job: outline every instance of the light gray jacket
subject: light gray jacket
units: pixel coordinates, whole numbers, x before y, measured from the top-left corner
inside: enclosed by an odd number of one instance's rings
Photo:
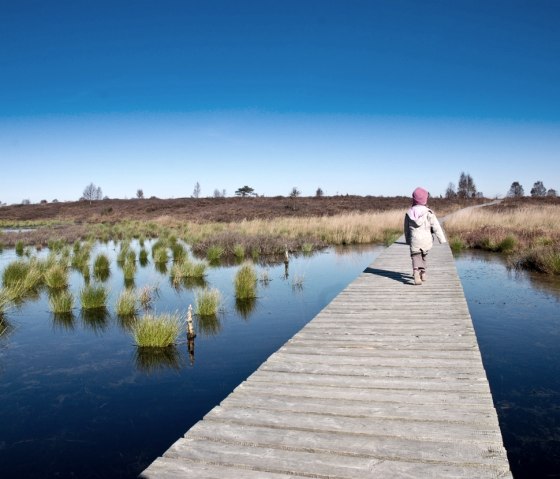
[[[404,231],[406,242],[410,247],[411,253],[427,252],[433,247],[433,238],[432,234],[435,234],[440,243],[445,243],[446,239],[445,235],[439,223],[435,214],[428,207],[421,205],[416,205],[409,209],[405,216],[404,223]]]

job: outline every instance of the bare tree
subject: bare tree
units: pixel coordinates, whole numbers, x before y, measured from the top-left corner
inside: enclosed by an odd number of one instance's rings
[[[545,187],[544,186],[542,181],[536,181],[533,186],[533,187],[530,192],[531,196],[534,197],[542,197],[546,196],[547,191]]]
[[[457,197],[457,193],[455,189],[455,186],[451,181],[448,185],[448,186],[445,193],[445,197],[448,199],[452,199]]]
[[[522,186],[519,182],[515,181],[511,184],[511,185],[509,190],[507,194],[508,197],[523,197],[524,195],[524,190]]]
[[[138,199],[142,199],[144,198],[144,194],[142,189],[138,189],[136,193],[136,195]]]
[[[194,187],[192,197],[197,198],[199,198],[200,197],[201,189],[200,183],[197,181]]]
[[[472,198],[476,197],[476,192],[477,192],[475,184],[472,178],[469,174],[462,172],[459,180],[457,192],[457,196],[461,198]]]
[[[300,196],[301,195],[301,191],[296,187],[294,186],[291,191],[289,196],[292,198],[295,198]]]
[[[324,193],[321,187],[318,187],[316,191],[316,197],[320,197],[324,196]]]
[[[89,201],[91,203],[92,201],[101,200],[103,196],[102,191],[100,187],[96,187],[95,184],[91,183],[87,185],[83,192],[83,194],[82,198],[85,200]]]

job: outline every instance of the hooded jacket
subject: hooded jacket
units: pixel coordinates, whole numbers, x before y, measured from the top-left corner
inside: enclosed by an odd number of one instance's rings
[[[427,206],[417,204],[409,209],[405,216],[404,223],[404,231],[406,242],[410,247],[411,253],[418,253],[423,252],[425,253],[431,249],[433,245],[433,239],[432,234],[435,234],[440,243],[446,243],[445,235],[434,213]]]

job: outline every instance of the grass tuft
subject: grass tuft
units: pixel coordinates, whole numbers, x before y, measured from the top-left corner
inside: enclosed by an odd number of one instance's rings
[[[256,296],[256,290],[257,276],[253,264],[249,262],[245,262],[239,269],[234,280],[236,298],[241,300],[255,298]]]
[[[195,298],[195,314],[202,316],[209,316],[216,315],[220,306],[221,300],[221,295],[218,289],[210,289],[206,288],[197,292]]]
[[[83,309],[98,309],[105,308],[107,303],[108,293],[107,289],[102,285],[86,285],[81,289],[80,293],[80,297],[81,305]]]
[[[137,346],[142,347],[156,347],[161,348],[170,346],[176,343],[180,334],[182,324],[178,313],[173,314],[163,314],[159,315],[149,314],[138,320],[132,328],[132,332],[134,340]]]
[[[136,312],[136,303],[137,299],[136,292],[132,289],[125,289],[120,294],[116,304],[116,311],[119,316],[123,316],[125,317],[130,316],[134,316]]]
[[[69,283],[68,274],[68,269],[60,264],[55,264],[48,268],[44,274],[44,281],[48,288],[53,289],[63,289],[67,287]]]
[[[58,314],[64,314],[71,313],[73,307],[74,299],[72,294],[68,291],[61,291],[57,293],[50,296],[49,301],[50,308],[53,313]]]

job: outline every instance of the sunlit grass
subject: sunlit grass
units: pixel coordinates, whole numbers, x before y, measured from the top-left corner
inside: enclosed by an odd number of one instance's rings
[[[56,293],[50,296],[49,301],[50,308],[53,313],[58,314],[63,314],[70,313],[73,308],[74,298],[72,294],[68,291],[64,290]]]
[[[217,314],[221,301],[221,295],[218,289],[210,289],[206,288],[196,292],[195,299],[195,314],[202,316],[209,316]]]
[[[257,277],[253,263],[245,262],[238,270],[234,280],[235,292],[236,298],[242,300],[256,297],[256,289]]]
[[[109,277],[110,273],[110,261],[106,254],[101,253],[97,255],[94,261],[93,268],[93,274],[95,278],[101,281],[105,281]]]
[[[136,313],[137,307],[137,295],[134,289],[130,289],[126,288],[128,289],[123,290],[117,299],[116,308],[115,307],[116,313],[120,316],[132,316]]]
[[[208,248],[207,253],[207,259],[212,263],[214,263],[219,262],[223,255],[224,255],[225,251],[224,247],[220,245],[213,245]]]
[[[48,288],[53,289],[62,289],[67,287],[69,283],[68,270],[64,265],[60,264],[56,264],[47,269],[44,275],[44,281]]]
[[[137,346],[142,347],[167,347],[176,343],[179,337],[182,328],[182,324],[179,313],[173,314],[162,314],[158,315],[152,314],[147,314],[136,322],[132,327],[132,335]]]
[[[81,305],[83,309],[98,309],[105,308],[107,303],[108,296],[108,292],[106,288],[102,285],[97,285],[86,285],[81,289],[80,294],[80,299]]]

